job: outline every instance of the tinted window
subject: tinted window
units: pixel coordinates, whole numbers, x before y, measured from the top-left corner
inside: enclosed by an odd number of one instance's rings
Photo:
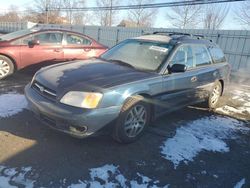
[[[171,64],[183,64],[187,66],[188,68],[192,68],[194,64],[194,61],[192,49],[189,45],[187,45],[179,47],[175,53],[174,57],[172,59]]]
[[[61,44],[62,40],[62,35],[63,37],[62,33],[43,33],[41,34],[35,35],[34,38],[35,39],[39,40],[40,44]]]
[[[209,50],[213,59],[215,63],[219,63],[227,61],[226,60],[225,56],[223,52],[220,48],[211,46],[210,48],[209,46]]]
[[[204,46],[195,45],[193,46],[196,63],[196,66],[200,66],[207,65],[211,64],[211,59],[209,55],[206,47]]]
[[[48,33],[42,33],[34,35],[31,36],[23,39],[21,43],[24,44],[28,44],[28,42],[34,39],[40,40],[39,41],[41,45],[46,44],[61,44],[63,35],[64,34],[56,32],[52,33],[54,32],[50,32]]]
[[[126,63],[131,65],[136,68],[140,69],[144,69],[153,71],[158,69],[158,68],[162,63],[165,59],[169,52],[171,48],[172,50],[172,45],[168,43],[153,42],[149,41],[133,40],[126,40],[109,50],[101,56],[103,58],[109,60],[118,60]]]
[[[91,41],[87,39],[86,38],[71,34],[67,34],[67,35],[66,39],[68,44],[84,45],[91,45]]]

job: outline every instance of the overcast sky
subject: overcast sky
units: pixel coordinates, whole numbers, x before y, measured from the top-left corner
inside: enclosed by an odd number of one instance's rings
[[[242,29],[242,27],[235,18],[235,17],[234,13],[242,2],[231,2],[233,3],[228,3],[230,7],[230,10],[224,23],[222,29]],[[34,1],[32,0],[10,0],[8,1],[4,0],[0,0],[1,8],[0,7],[0,12],[3,13],[8,9],[10,5],[14,5],[18,6],[19,10],[20,11],[25,10],[26,7],[32,5]],[[154,27],[171,27],[166,18],[166,12],[171,12],[171,8],[160,8],[157,15],[156,15]],[[96,0],[86,0],[86,6],[96,6],[95,1]],[[127,15],[126,11],[121,11],[120,14],[121,19],[125,16]],[[156,0],[155,2],[157,3],[168,2],[167,0]],[[126,4],[130,1],[126,0],[121,0],[119,1],[123,3],[121,4]],[[170,0],[168,1],[172,1],[174,0]]]

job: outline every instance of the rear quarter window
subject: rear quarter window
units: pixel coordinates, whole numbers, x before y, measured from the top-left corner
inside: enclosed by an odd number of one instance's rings
[[[225,56],[223,52],[220,48],[212,46],[211,46],[208,48],[214,62],[215,63],[221,63],[226,61],[226,60]]]
[[[194,54],[196,62],[196,67],[207,65],[210,65],[212,63],[212,59],[211,58],[206,47],[207,46],[201,45],[193,45]]]

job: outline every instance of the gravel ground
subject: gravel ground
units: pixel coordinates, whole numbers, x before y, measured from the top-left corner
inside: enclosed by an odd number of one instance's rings
[[[5,80],[0,82],[0,187],[111,187],[214,187],[250,187],[250,138],[249,107],[250,97],[246,88],[233,87],[222,100],[221,108],[215,113],[201,106],[191,106],[167,115],[155,121],[144,136],[137,142],[127,145],[122,145],[113,141],[110,136],[105,134],[81,140],[53,131],[34,118],[32,113],[26,109],[26,103],[23,97],[23,88],[31,79],[36,68],[29,68]]]

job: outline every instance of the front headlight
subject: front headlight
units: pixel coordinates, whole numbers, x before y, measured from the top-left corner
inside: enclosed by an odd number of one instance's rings
[[[60,101],[60,102],[68,105],[77,107],[84,108],[92,109],[97,107],[99,103],[102,98],[103,94],[99,93],[91,92],[84,92],[74,91],[70,91],[64,95]]]

